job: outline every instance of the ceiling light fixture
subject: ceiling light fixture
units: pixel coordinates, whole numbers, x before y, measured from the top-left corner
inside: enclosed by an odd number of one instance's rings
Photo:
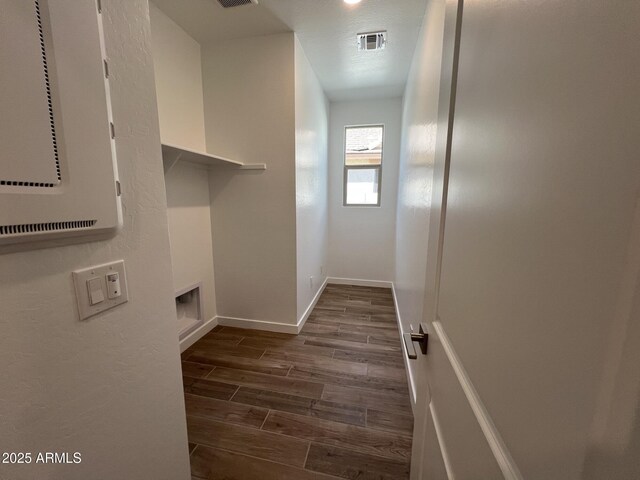
[[[351,5],[353,5],[357,4],[361,2],[361,0],[344,0],[344,3]]]

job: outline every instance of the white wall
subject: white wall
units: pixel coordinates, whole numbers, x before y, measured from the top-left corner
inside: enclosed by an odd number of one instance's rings
[[[200,45],[154,5],[150,4],[152,35],[152,47],[158,102],[161,138],[162,142],[201,151],[206,150]],[[202,167],[180,163],[165,176],[172,263],[174,291],[179,291],[201,282],[204,307],[203,318],[208,320],[216,316],[216,306],[211,232],[211,216],[208,175]]]
[[[203,93],[200,45],[172,20],[152,3],[150,3],[150,11],[152,31],[152,49],[156,81],[161,138],[163,143],[186,147],[203,152],[206,148],[204,120]]]
[[[203,48],[203,74],[207,151],[249,163],[266,163],[267,171],[244,171],[220,169],[210,175],[210,186],[216,291],[219,316],[295,325],[297,321],[296,291],[295,102],[294,33],[240,39]]]
[[[322,88],[296,36],[295,41],[295,103],[296,179],[297,284],[297,317],[300,321],[325,280],[328,255],[328,222],[327,201],[328,179],[328,118],[329,104]]]
[[[395,287],[398,310],[403,332],[417,331],[419,323],[425,320],[423,309],[425,301],[432,302],[435,277],[444,166],[444,153],[436,151],[438,133],[446,132],[446,124],[439,126],[440,80],[443,51],[444,17],[444,0],[431,0],[428,5],[413,60],[403,101],[402,140],[398,192],[395,265]],[[426,387],[426,379],[421,374],[425,357],[408,363],[415,393],[422,398]],[[425,297],[425,289],[432,294]],[[428,255],[430,262],[427,266]]]
[[[395,235],[399,153],[400,148],[402,103],[400,98],[331,103],[330,113],[329,160],[329,265],[328,276],[333,277],[385,281],[392,281],[394,277],[395,249]],[[346,125],[385,124],[383,157],[381,207],[343,207],[344,129]]]
[[[173,275],[174,292],[176,292],[201,282],[204,308],[203,316],[205,321],[215,317],[217,312],[215,291],[210,202],[208,174],[206,168],[179,162],[166,176],[166,191],[168,206],[168,215]]]
[[[112,240],[0,256],[0,324],[3,333],[0,339],[0,412],[1,450],[19,452],[82,452],[83,463],[76,465],[2,465],[2,478],[62,478],[70,480],[91,478],[145,480],[149,479],[184,480],[190,478],[178,342],[176,337],[165,197],[152,63],[147,2],[143,0],[115,0],[103,3],[107,55],[110,60],[112,105],[118,132],[117,147],[119,171],[123,188],[124,228]],[[92,319],[79,322],[71,277],[71,270],[122,258],[126,262],[130,302]]]

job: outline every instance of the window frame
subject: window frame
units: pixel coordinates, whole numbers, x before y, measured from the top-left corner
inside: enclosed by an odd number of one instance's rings
[[[343,144],[343,198],[342,207],[356,207],[377,208],[381,207],[382,181],[382,168],[384,163],[385,143],[386,143],[385,136],[385,125],[380,123],[374,124],[365,124],[347,125],[344,127]],[[348,166],[346,163],[347,152],[346,147],[347,129],[365,128],[374,128],[377,127],[382,128],[382,143],[381,160],[380,165],[366,165]],[[360,170],[358,169],[371,170],[378,170],[378,196],[376,204],[363,204],[347,203],[347,197],[348,175],[349,170]]]

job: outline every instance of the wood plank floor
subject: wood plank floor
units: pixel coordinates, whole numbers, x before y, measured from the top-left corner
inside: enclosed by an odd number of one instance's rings
[[[182,364],[193,480],[329,480],[333,479],[398,480],[409,478],[413,421],[392,295],[389,289],[328,284],[299,336],[226,327],[217,327],[182,354]]]

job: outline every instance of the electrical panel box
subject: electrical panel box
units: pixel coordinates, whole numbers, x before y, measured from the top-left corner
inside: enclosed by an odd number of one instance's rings
[[[88,0],[0,0],[0,252],[17,243],[38,242],[34,247],[42,247],[54,239],[56,245],[73,236],[78,241],[115,232],[122,223],[119,185],[115,152],[115,130],[111,113],[108,72],[99,2]]]

